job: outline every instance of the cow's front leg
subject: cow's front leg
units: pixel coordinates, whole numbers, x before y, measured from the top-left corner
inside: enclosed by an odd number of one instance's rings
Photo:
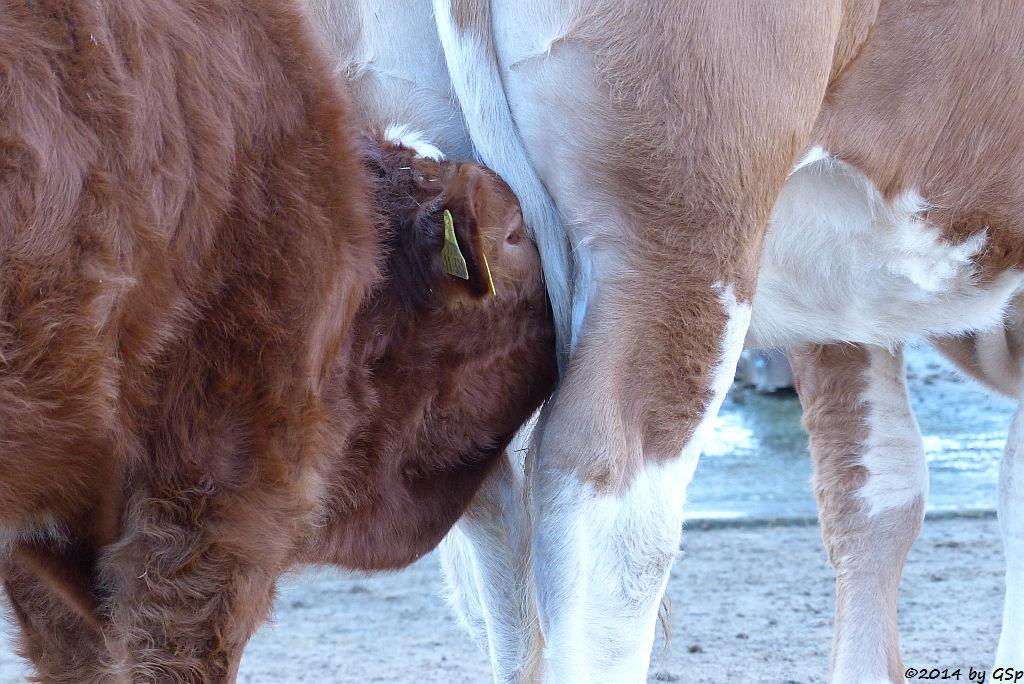
[[[902,351],[892,353],[879,347],[836,345],[806,347],[792,351],[792,360],[815,466],[814,483],[824,541],[837,576],[835,631],[829,682],[850,684],[904,681],[897,628],[897,592],[905,559],[921,528],[928,487],[928,475],[920,432],[910,408],[904,376]]]
[[[529,484],[530,508],[535,525],[534,572],[547,670],[554,682],[638,682],[646,676],[659,606],[679,544],[685,490],[693,474],[706,431],[730,385],[749,320],[750,306],[736,297],[733,286],[715,283],[660,299],[654,292],[642,308],[629,291],[605,295],[599,282],[588,316],[588,326],[570,363],[566,378],[540,420]]]

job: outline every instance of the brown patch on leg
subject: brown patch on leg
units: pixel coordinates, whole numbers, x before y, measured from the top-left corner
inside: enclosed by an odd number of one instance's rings
[[[469,33],[481,38],[483,44],[490,44],[490,21],[491,15],[487,0],[450,0],[452,19],[456,29],[463,34]]]
[[[897,624],[897,592],[903,565],[922,524],[924,500],[919,496],[906,507],[890,508],[871,516],[868,502],[858,494],[872,476],[862,462],[870,435],[868,392],[873,353],[877,360],[883,352],[860,346],[835,344],[806,346],[790,352],[815,466],[814,482],[824,543],[837,575],[836,615],[830,681],[846,681],[857,667],[862,676],[880,676],[882,667],[892,681],[903,681],[903,665],[900,657]],[[862,634],[871,634],[866,652],[853,652]],[[902,354],[890,360],[902,367]]]

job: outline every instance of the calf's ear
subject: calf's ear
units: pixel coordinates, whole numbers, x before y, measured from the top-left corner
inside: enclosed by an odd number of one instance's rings
[[[495,291],[486,254],[488,235],[484,224],[488,216],[488,203],[493,201],[486,172],[474,165],[466,163],[461,166],[456,176],[445,190],[440,208],[444,222],[444,242],[441,255],[446,278],[461,280],[469,291],[476,295],[494,295]]]

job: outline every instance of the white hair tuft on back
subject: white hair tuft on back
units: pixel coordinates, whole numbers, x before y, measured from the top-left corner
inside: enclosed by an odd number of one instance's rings
[[[385,130],[385,137],[389,140],[415,150],[419,156],[431,158],[437,161],[443,161],[445,156],[438,147],[427,140],[423,131],[414,130],[409,125],[392,124]]]

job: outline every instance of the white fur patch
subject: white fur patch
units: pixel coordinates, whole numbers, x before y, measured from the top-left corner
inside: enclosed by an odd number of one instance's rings
[[[573,295],[571,328],[570,349],[574,350],[578,343],[580,334],[582,330],[592,291],[597,286],[593,276],[593,260],[594,256],[589,249],[578,250],[576,257],[576,268]]]
[[[536,635],[531,569],[529,565],[530,526],[526,519],[526,510],[523,496],[525,456],[538,416],[539,410],[517,433],[506,451],[508,460],[495,468],[481,487],[463,516],[440,544],[442,567],[448,589],[447,596],[463,625],[482,649],[489,654],[495,682],[516,682],[525,680],[537,648],[531,641]]]
[[[807,153],[795,166],[791,172],[790,175],[809,165],[828,157],[827,153],[821,146],[813,146]]]
[[[1013,420],[1000,467],[998,511],[1006,564],[1006,590],[1002,630],[996,657],[996,666],[1024,669],[1024,409],[1019,408]]]
[[[443,539],[438,548],[441,560],[442,570],[447,588],[446,597],[450,605],[455,611],[460,623],[469,633],[478,647],[487,652],[491,649],[481,592],[480,579],[478,575],[479,555],[475,551],[473,540],[463,530],[461,525],[458,521]],[[498,664],[492,657],[492,666]]]
[[[621,682],[644,680],[648,667],[658,609],[680,541],[683,502],[704,440],[731,383],[750,315],[750,306],[737,302],[731,287],[718,286],[718,293],[729,318],[722,341],[720,358],[711,387],[713,396],[699,425],[678,458],[663,464],[650,463],[637,475],[623,495],[600,494],[590,485],[572,481],[562,481],[554,498],[545,505],[537,542],[541,550],[536,557],[537,596],[541,607],[546,647],[544,655],[552,681]]]
[[[555,46],[567,36],[576,17],[576,11],[572,2],[552,2],[548,0],[519,0],[515,2],[491,3],[495,19],[494,23],[503,71],[514,70],[532,60],[549,58]]]
[[[442,542],[440,549],[443,571],[448,588],[448,598],[464,626],[477,644],[489,655],[495,682],[520,682],[520,676],[529,659],[530,641],[534,637],[527,546],[524,536],[530,531],[524,520],[525,512],[521,489],[508,490],[509,495],[519,499],[511,504],[516,508],[490,512],[483,518],[471,511],[456,524]]]
[[[868,470],[868,480],[857,493],[869,506],[868,516],[873,517],[888,510],[909,507],[919,498],[926,499],[929,487],[928,472],[921,434],[908,401],[902,362],[883,349],[874,346],[870,351],[870,365],[866,373],[866,387],[862,400],[867,404],[867,420],[868,436],[859,462]]]
[[[1009,299],[1024,285],[1024,275],[1018,272],[1004,273],[983,287],[976,283],[974,261],[986,246],[986,234],[980,231],[961,244],[949,244],[921,217],[926,204],[913,192],[888,203],[864,175],[847,164],[813,150],[791,174],[775,206],[764,245],[748,345],[752,347],[786,346],[806,342],[862,342],[890,348],[909,339],[987,329],[1000,324]]]
[[[695,468],[697,458],[726,395],[734,379],[737,362],[742,351],[745,336],[751,320],[751,305],[737,302],[732,286],[716,284],[715,288],[719,293],[721,302],[728,317],[721,348],[721,358],[714,372],[711,388],[713,397],[689,444],[683,449],[683,460],[692,459]]]
[[[385,130],[385,137],[393,142],[400,144],[415,150],[418,156],[430,158],[440,162],[444,160],[445,156],[437,147],[427,140],[424,132],[413,130],[407,125],[392,124]]]

